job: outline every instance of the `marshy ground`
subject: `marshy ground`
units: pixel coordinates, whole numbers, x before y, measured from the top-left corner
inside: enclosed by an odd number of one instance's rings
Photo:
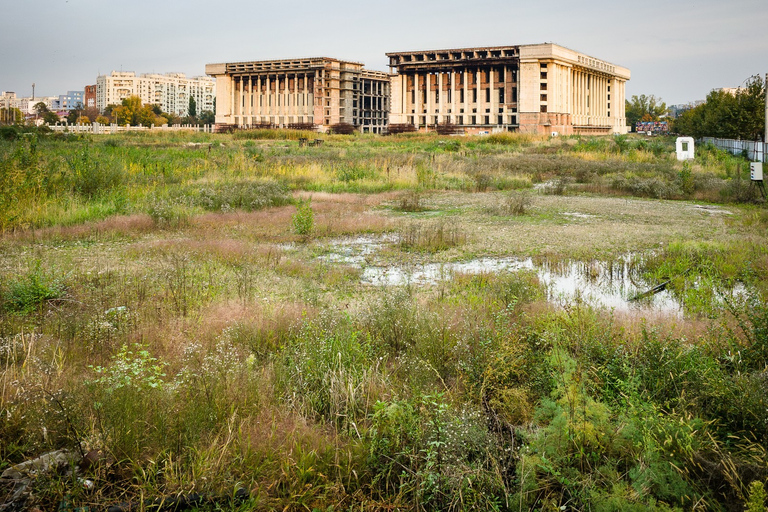
[[[37,475],[18,503],[45,508],[92,506],[201,493],[212,498],[203,508],[316,510],[739,509],[759,502],[768,470],[768,312],[764,300],[768,278],[768,217],[763,206],[752,204],[743,161],[706,147],[692,164],[675,162],[669,141],[653,139],[538,138],[510,135],[475,138],[332,136],[319,148],[298,148],[297,133],[262,131],[222,135],[71,137],[25,135],[3,142],[0,259],[1,469],[56,449],[102,454],[81,473],[51,472]],[[623,307],[641,290],[667,280],[670,284],[660,296]],[[0,480],[5,498],[11,500],[15,484]],[[187,142],[212,142],[211,151],[187,147]],[[612,293],[609,303],[595,296]]]

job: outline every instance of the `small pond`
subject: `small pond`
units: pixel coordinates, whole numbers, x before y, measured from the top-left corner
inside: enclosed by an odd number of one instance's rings
[[[424,263],[385,265],[379,261],[375,255],[387,245],[397,242],[397,236],[389,235],[384,237],[364,236],[331,240],[328,252],[320,258],[326,261],[344,264],[362,269],[361,282],[375,286],[422,285],[433,285],[442,280],[451,279],[453,274],[472,274],[510,272],[525,270],[536,272],[539,279],[546,287],[549,301],[566,304],[576,300],[582,300],[592,305],[622,311],[652,310],[681,317],[684,309],[669,291],[663,291],[639,301],[628,300],[660,283],[643,281],[633,269],[633,257],[629,255],[610,262],[596,261],[588,262],[568,261],[552,263],[545,261],[535,261],[531,258],[485,257],[464,261],[445,263]]]

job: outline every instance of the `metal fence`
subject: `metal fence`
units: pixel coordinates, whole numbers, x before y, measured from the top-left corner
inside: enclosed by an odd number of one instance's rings
[[[764,163],[768,162],[768,144],[758,141],[737,140],[729,139],[721,139],[708,137],[704,137],[701,142],[704,143],[710,143],[723,150],[735,155],[745,155],[750,161],[760,161]]]

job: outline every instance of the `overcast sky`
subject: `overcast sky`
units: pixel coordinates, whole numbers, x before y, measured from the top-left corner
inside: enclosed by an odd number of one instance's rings
[[[57,95],[95,83],[98,75],[120,70],[147,73],[183,72],[190,76],[204,75],[205,63],[324,56],[363,62],[368,68],[388,71],[385,52],[397,51],[553,42],[630,69],[632,76],[626,95],[653,94],[672,105],[702,99],[714,88],[740,85],[752,75],[768,73],[768,0],[592,0],[588,2],[571,0],[530,1],[508,0],[383,0],[379,2],[360,0],[214,0],[0,0],[0,91],[14,91],[20,96],[31,96],[33,81],[36,96]]]

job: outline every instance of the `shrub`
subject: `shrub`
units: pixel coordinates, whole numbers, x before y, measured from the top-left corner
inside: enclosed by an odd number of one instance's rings
[[[525,190],[508,192],[503,198],[499,210],[506,215],[514,215],[518,216],[526,214],[528,209],[533,203],[533,198],[529,190]]]
[[[25,275],[11,281],[5,294],[6,308],[12,311],[28,312],[37,308],[48,302],[62,298],[65,293],[65,287],[62,279],[45,272],[41,268],[38,260],[32,269]]]
[[[311,235],[314,229],[314,214],[311,205],[311,199],[305,200],[299,200],[296,208],[296,212],[292,218],[292,224],[294,233],[301,236],[307,237]]]
[[[410,190],[400,194],[399,210],[405,212],[419,212],[425,209],[422,204],[422,194],[415,190]]]

